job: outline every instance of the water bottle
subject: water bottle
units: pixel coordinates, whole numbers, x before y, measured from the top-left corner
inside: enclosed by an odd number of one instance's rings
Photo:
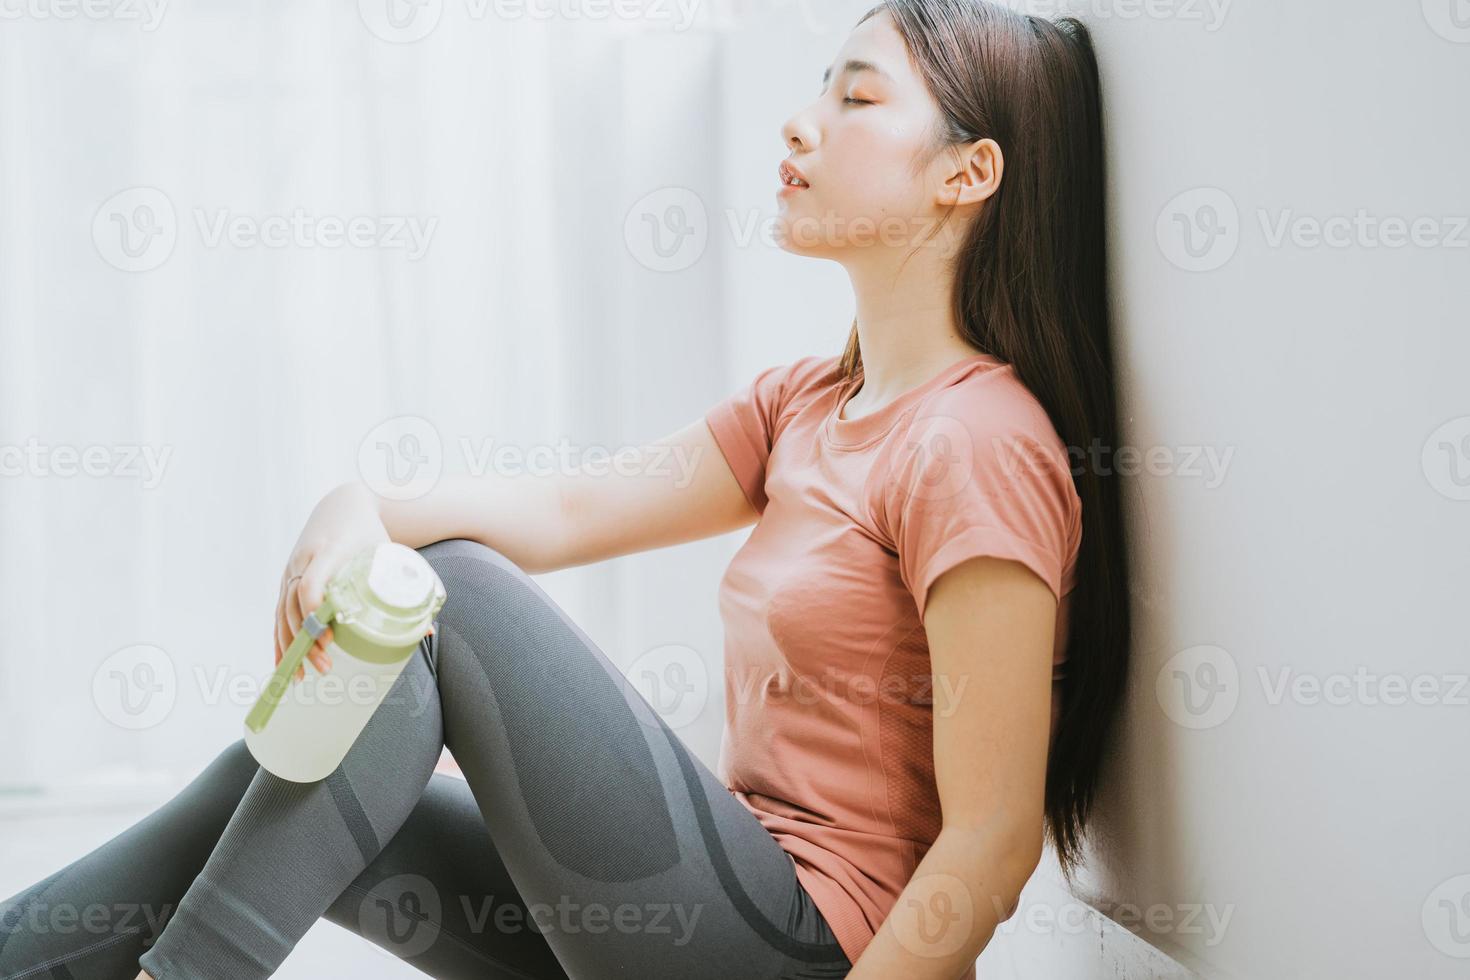
[[[245,720],[245,742],[259,764],[278,777],[301,784],[317,781],[331,773],[341,762],[428,632],[446,599],[445,587],[426,560],[415,550],[397,542],[383,542],[362,551],[343,566],[327,584],[322,604],[307,617]],[[330,624],[332,668],[326,675],[307,669],[304,680],[293,684],[292,678],[312,645]]]

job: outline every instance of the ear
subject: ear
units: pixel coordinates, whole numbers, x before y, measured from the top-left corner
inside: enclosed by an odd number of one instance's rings
[[[977,204],[987,200],[998,190],[1003,176],[1004,162],[1002,151],[993,139],[986,138],[957,147],[958,159],[946,177],[936,199],[939,204],[947,206],[961,206]]]

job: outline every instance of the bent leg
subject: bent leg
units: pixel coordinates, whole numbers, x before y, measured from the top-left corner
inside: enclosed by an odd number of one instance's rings
[[[320,915],[326,915],[439,976],[469,976],[499,964],[492,976],[597,978],[627,975],[765,978],[844,976],[851,967],[794,874],[793,862],[759,823],[687,749],[611,663],[530,578],[504,556],[473,542],[453,539],[421,549],[444,580],[450,595],[424,658],[414,657],[337,770],[320,784],[291,784],[257,768],[226,825],[198,831],[213,848],[162,934],[137,962],[160,980],[206,976],[255,977],[271,974]],[[38,976],[54,964],[78,977],[129,976],[91,957],[106,947],[64,949],[33,935],[20,976]],[[487,835],[468,835],[463,792],[429,779],[445,737],[467,776]],[[116,849],[93,874],[62,872],[23,897],[32,903],[63,883],[73,897],[91,900],[116,863],[127,865],[127,849]],[[434,814],[441,797],[460,830],[436,837],[433,819],[399,833],[411,816]],[[432,925],[426,947],[417,949],[409,921]],[[148,894],[148,867],[137,871],[132,895]],[[160,839],[140,842],[140,851],[158,853]],[[433,791],[428,806],[416,809],[427,786]]]
[[[629,975],[727,978],[842,977],[852,968],[830,930],[796,879],[793,861],[759,822],[688,749],[624,676],[528,575],[505,556],[476,542],[450,539],[421,549],[446,585],[449,597],[430,645],[437,666],[445,739],[468,780],[498,851],[528,906],[547,924],[546,938],[569,975],[588,979]]]

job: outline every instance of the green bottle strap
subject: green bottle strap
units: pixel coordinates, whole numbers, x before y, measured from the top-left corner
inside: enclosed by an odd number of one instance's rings
[[[285,695],[293,676],[317,638],[333,620],[337,611],[329,596],[306,620],[283,656],[280,663],[269,679],[257,702],[247,716],[246,725],[251,731],[258,733],[262,731]]]

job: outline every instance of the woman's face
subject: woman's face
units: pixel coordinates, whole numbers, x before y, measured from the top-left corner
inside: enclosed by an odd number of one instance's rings
[[[913,246],[931,226],[923,220],[937,215],[944,157],[940,156],[916,176],[914,170],[939,122],[939,108],[912,64],[902,38],[885,11],[857,26],[837,53],[817,98],[788,119],[782,130],[790,154],[787,160],[810,183],[808,187],[779,186],[776,237],[783,249],[803,255],[832,257],[850,248]]]

